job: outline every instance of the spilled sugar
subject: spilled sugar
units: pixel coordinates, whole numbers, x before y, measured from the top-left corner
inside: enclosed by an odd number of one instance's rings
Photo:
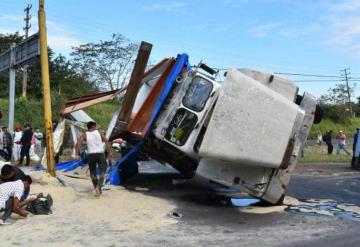
[[[129,191],[125,190],[120,187],[112,186],[110,190],[104,191],[100,198],[95,198],[93,189],[90,180],[69,178],[61,175],[58,171],[58,176],[65,181],[66,188],[56,179],[43,172],[27,172],[32,176],[33,180],[30,193],[33,195],[41,192],[45,194],[50,193],[54,201],[53,209],[53,214],[49,215],[30,215],[24,219],[12,214],[10,221],[11,224],[5,227],[0,227],[0,247],[5,243],[11,244],[14,240],[19,246],[25,246],[30,242],[36,239],[38,246],[48,246],[55,242],[62,243],[62,246],[84,246],[97,243],[106,246],[114,246],[119,243],[119,239],[152,231],[177,223],[178,221],[169,217],[168,213],[174,211],[174,206],[170,201],[146,195],[142,193]]]

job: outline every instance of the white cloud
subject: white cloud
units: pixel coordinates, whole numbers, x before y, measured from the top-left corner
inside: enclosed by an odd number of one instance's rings
[[[47,24],[48,38],[48,42],[49,46],[57,52],[65,54],[70,53],[71,49],[71,47],[80,45],[82,42],[76,36],[76,35],[69,26],[63,25],[56,22],[50,21],[48,21]]]
[[[303,26],[296,25],[290,26],[291,25],[285,26],[284,26],[278,30],[278,34],[285,38],[292,39],[300,39],[309,38],[314,39],[315,35],[315,34],[319,34],[323,29],[322,25],[318,23],[311,23]]]
[[[48,45],[57,53],[61,53],[65,55],[69,54],[71,51],[71,47],[80,45],[82,42],[78,39],[76,34],[72,31],[71,27],[55,22],[47,20],[47,35]],[[18,32],[23,35],[23,29],[22,31],[23,23],[23,17],[16,15],[0,15],[1,24],[0,25],[0,33],[6,34],[7,33],[13,33]],[[31,20],[32,27],[29,34],[32,35],[38,31],[38,21],[35,15]]]
[[[344,51],[348,55],[360,57],[360,15],[358,16],[351,16],[333,17],[329,19],[330,25],[330,33],[327,40],[327,44],[336,48]]]
[[[284,25],[283,24],[279,22],[272,22],[274,23],[270,23],[259,25],[253,28],[252,29],[250,32],[253,36],[258,37],[263,37],[268,36],[270,32],[274,31],[274,30],[279,28]]]
[[[360,0],[355,1],[345,1],[334,4],[320,2],[316,8],[321,10],[319,15],[310,21],[294,22],[289,21],[284,23],[276,22],[265,23],[254,27],[250,30],[250,34],[256,37],[263,38],[273,34],[290,40],[296,41],[300,39],[310,41],[317,41],[325,45],[331,52],[341,53],[343,56],[355,58],[360,58]]]
[[[360,10],[360,1],[358,0],[349,0],[342,2],[333,4],[329,4],[329,10],[337,12],[351,12]]]
[[[175,2],[171,2],[163,4],[156,4],[148,5],[143,7],[142,10],[147,11],[161,11],[174,12],[178,12],[182,10],[186,5],[185,3],[181,2],[173,1]]]
[[[3,21],[23,21],[23,17],[19,15],[6,14],[2,14],[1,16],[0,14],[0,20]]]
[[[224,0],[224,2],[223,0],[224,4],[232,8],[238,8],[250,2],[250,0]]]
[[[0,34],[8,34],[17,32],[19,30],[16,30],[9,28],[0,27]]]
[[[71,51],[71,47],[78,46],[82,43],[81,41],[71,36],[63,35],[48,34],[48,44],[55,52],[64,54],[65,55],[69,54]]]

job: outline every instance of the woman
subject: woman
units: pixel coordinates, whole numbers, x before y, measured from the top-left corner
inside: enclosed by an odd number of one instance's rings
[[[23,134],[19,125],[17,125],[13,134],[13,143],[14,141],[13,150],[13,157],[14,161],[18,161],[20,157],[21,147],[21,139]]]

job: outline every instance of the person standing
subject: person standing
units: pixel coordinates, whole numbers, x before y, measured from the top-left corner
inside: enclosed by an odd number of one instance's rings
[[[323,137],[320,131],[319,133],[318,131],[317,136],[317,144],[321,146],[323,141]]]
[[[28,125],[25,125],[25,130],[21,139],[21,143],[22,145],[20,155],[20,159],[18,165],[21,166],[25,156],[26,156],[26,166],[29,166],[30,164],[30,154],[29,154],[31,146],[31,143],[33,135],[32,129],[30,124],[26,124]]]
[[[333,131],[332,130],[328,130],[330,131],[327,131],[323,139],[324,140],[326,144],[328,149],[328,153],[326,154],[331,155],[333,151],[332,136]]]
[[[87,145],[88,159],[89,166],[91,179],[96,193],[95,195],[99,197],[102,192],[101,189],[104,182],[106,169],[107,169],[107,163],[104,151],[104,142],[107,146],[109,151],[108,154],[108,158],[111,159],[112,157],[111,151],[111,147],[108,141],[103,132],[98,130],[95,122],[91,121],[87,123],[87,130],[85,134],[81,135],[77,143],[75,148],[78,160],[80,158],[79,154],[81,145],[85,141]],[[98,166],[100,172],[98,179],[96,172]]]
[[[343,131],[339,131],[339,134],[337,138],[339,142],[337,146],[337,155],[339,154],[341,149],[345,151],[349,156],[350,154],[351,153],[347,151],[346,146],[346,136],[344,132]]]
[[[3,137],[3,144],[4,148],[5,156],[6,161],[10,161],[12,156],[12,145],[13,145],[12,141],[12,137],[8,130],[6,126],[4,126],[2,127]]]
[[[2,128],[0,128],[0,157],[5,158],[4,146],[3,139],[4,139],[3,136]]]
[[[37,127],[34,133],[35,141],[35,154],[36,152],[39,156],[41,153],[41,148],[43,136],[42,132],[41,134],[39,127],[38,129]]]
[[[20,126],[16,126],[15,130],[13,134],[13,159],[16,161],[18,161],[20,157],[21,147],[21,139],[23,134]]]
[[[360,137],[359,139],[360,132],[360,128],[356,128],[356,131],[354,135],[353,142],[353,156],[351,162],[351,168],[354,170],[359,168],[360,144]]]

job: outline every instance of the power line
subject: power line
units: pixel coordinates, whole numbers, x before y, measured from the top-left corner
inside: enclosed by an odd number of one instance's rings
[[[274,72],[274,74],[287,75],[301,76],[308,77],[313,77],[330,78],[337,78],[344,79],[344,76],[327,75],[311,74],[292,73],[282,72]],[[360,77],[348,77],[348,79],[360,79]]]
[[[327,80],[326,79],[322,80],[315,79],[313,80],[295,80],[293,81],[300,82],[340,82],[345,80],[335,80],[331,79]],[[349,82],[355,82],[360,81],[360,80],[352,79],[348,79]]]
[[[306,74],[296,73],[280,72],[274,72],[274,74],[285,75],[301,76],[314,77],[318,77],[335,78],[344,78],[340,76],[331,75],[327,75],[311,74]]]
[[[333,78],[344,79],[344,76],[329,75],[315,74],[298,73],[282,72],[274,72],[274,74],[281,75],[301,76],[305,77],[309,77],[326,78]],[[349,82],[350,80],[355,81],[360,80],[360,77],[348,77]],[[223,71],[227,70],[230,68],[212,68],[216,70]],[[331,80],[333,81],[339,81],[337,80]],[[329,81],[331,81],[330,80],[326,80]],[[310,80],[313,81],[315,80]],[[317,80],[320,81],[322,80]]]

